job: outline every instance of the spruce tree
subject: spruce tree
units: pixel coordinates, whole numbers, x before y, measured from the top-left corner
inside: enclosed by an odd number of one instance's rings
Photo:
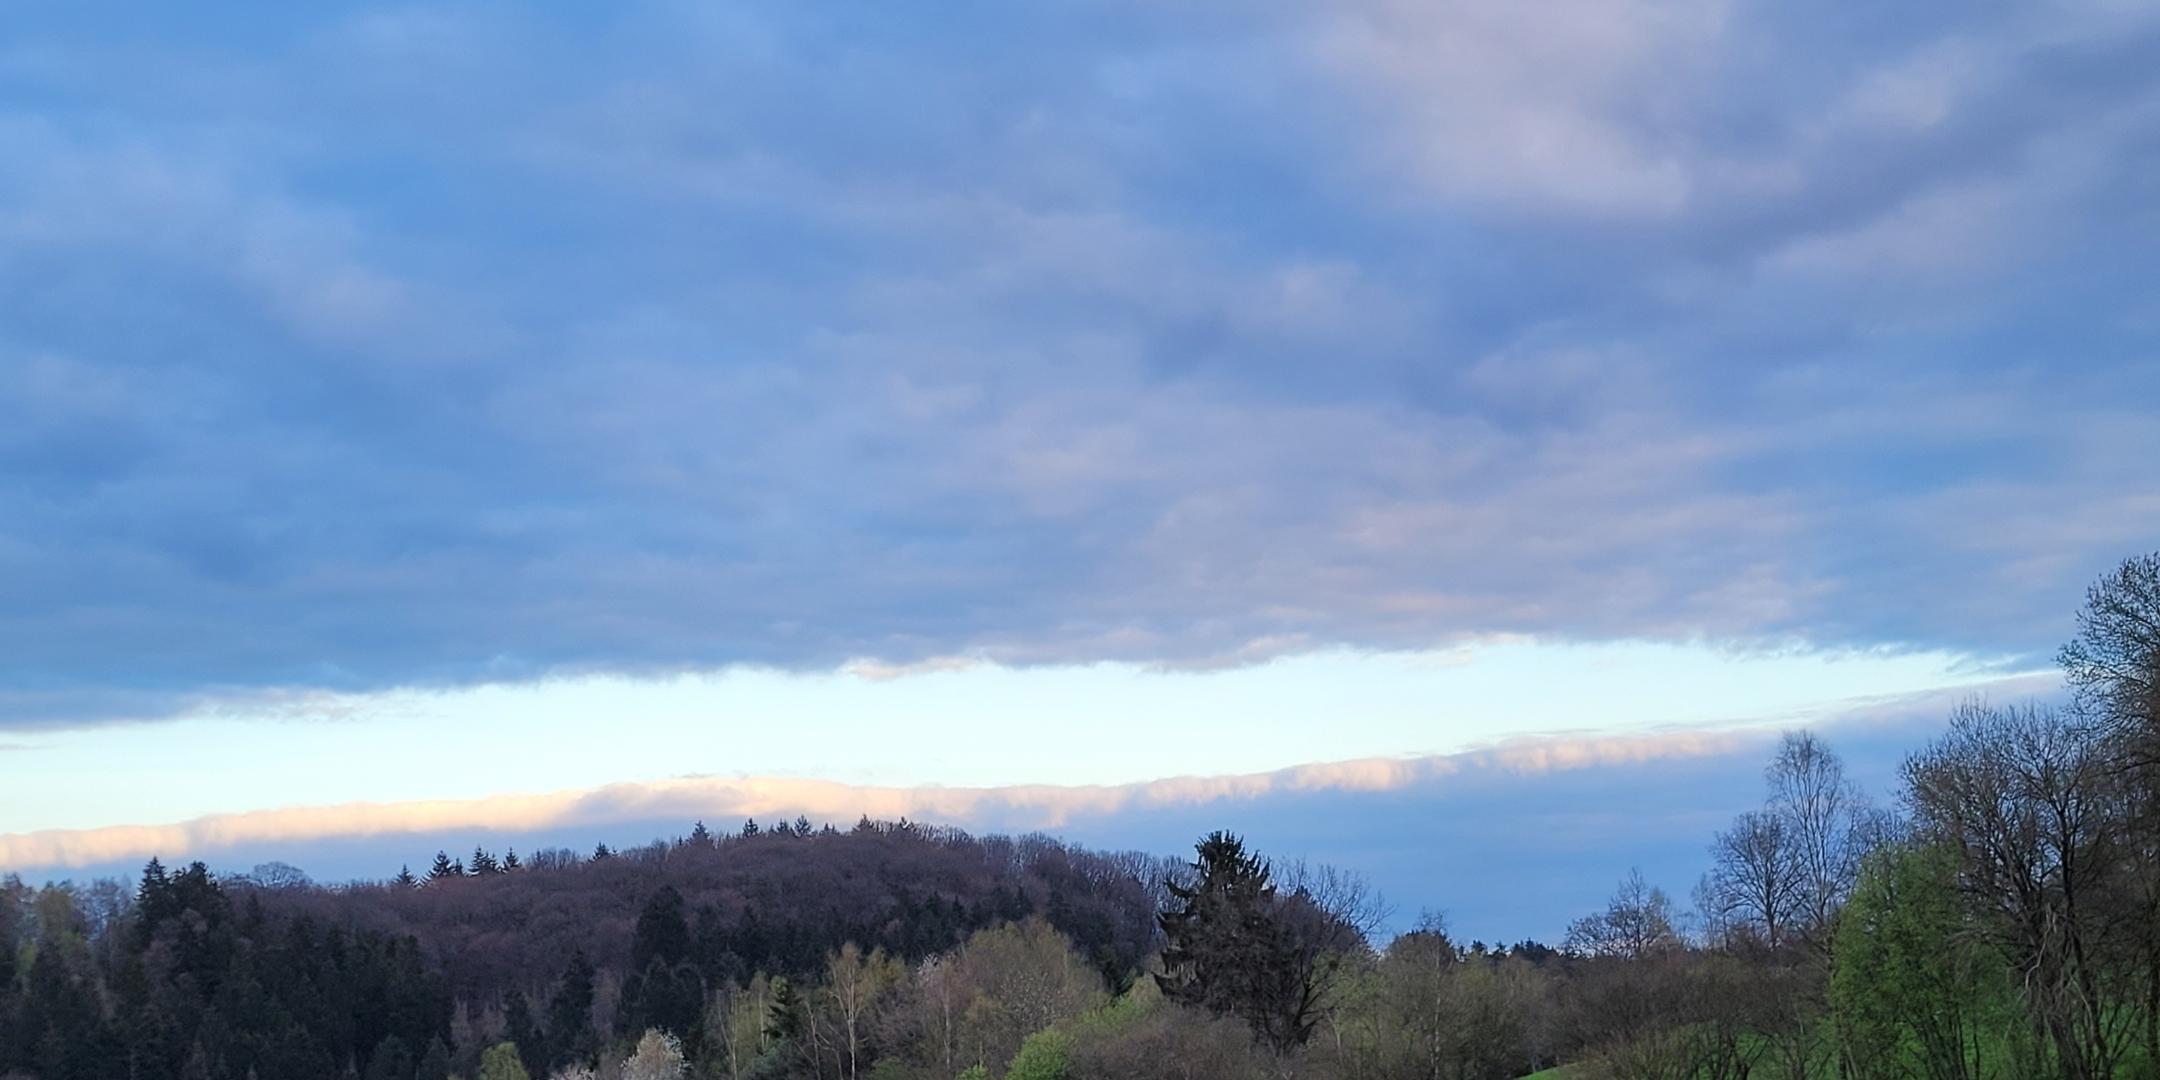
[[[699,820],[695,824],[693,829],[688,839],[688,843],[692,846],[703,848],[711,848],[715,846],[714,838],[703,822]]]
[[[439,851],[427,875],[427,881],[431,883],[448,878],[459,877],[463,875],[462,865],[452,861],[445,852]]]
[[[415,1080],[447,1080],[451,1074],[452,1061],[449,1049],[439,1036],[431,1039],[415,1072]]]
[[[411,872],[408,865],[402,865],[398,874],[391,880],[393,885],[403,888],[417,888],[420,882]]]
[[[504,1007],[505,1037],[518,1048],[520,1060],[528,1072],[537,1075],[545,1075],[547,1066],[546,1055],[532,1009],[523,992],[513,989],[506,996]]]
[[[788,979],[776,975],[770,982],[771,995],[765,1027],[766,1036],[777,1042],[789,1042],[802,1035],[804,1024],[804,1005]]]
[[[594,1052],[591,1012],[593,1007],[595,970],[581,949],[574,952],[558,986],[549,1002],[547,1013],[547,1067],[550,1072],[570,1062],[588,1062]]]
[[[501,867],[493,854],[476,845],[470,865],[470,872],[475,876],[492,876],[501,872]]]
[[[1178,906],[1158,916],[1165,940],[1157,982],[1167,999],[1244,1020],[1280,1051],[1302,1043],[1311,1030],[1306,1017],[1289,1002],[1291,982],[1301,980],[1266,860],[1248,853],[1237,837],[1219,830],[1198,843],[1191,884],[1166,883]]]
[[[501,865],[501,870],[506,873],[513,872],[521,869],[523,865],[513,847],[506,850]]]
[[[139,923],[152,926],[161,921],[170,914],[170,880],[159,859],[153,857],[146,864],[136,897],[136,916]]]
[[[388,1034],[381,1039],[370,1055],[367,1069],[364,1075],[367,1080],[409,1080],[414,1076],[416,1067],[406,1043],[397,1034]]]
[[[657,959],[665,966],[671,967],[687,959],[690,951],[690,933],[684,913],[685,904],[681,895],[674,887],[663,885],[648,901],[641,911],[635,924],[632,943],[631,964],[633,971],[641,971],[651,962]]]

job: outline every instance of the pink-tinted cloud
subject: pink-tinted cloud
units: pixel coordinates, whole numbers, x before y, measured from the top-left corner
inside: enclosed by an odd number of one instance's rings
[[[209,816],[171,824],[0,834],[0,868],[78,867],[146,857],[198,857],[243,845],[360,838],[461,830],[503,833],[667,819],[785,818],[800,814],[824,820],[912,818],[981,827],[1043,829],[1128,811],[1258,799],[1280,793],[1381,792],[1444,784],[1452,777],[1481,773],[1527,775],[1740,753],[1763,744],[1761,732],[1676,732],[1625,736],[1530,738],[1457,754],[1408,758],[1374,758],[1313,764],[1258,774],[1178,777],[1125,785],[968,787],[878,787],[787,777],[686,777],[535,794],[505,794],[482,798],[296,807]]]

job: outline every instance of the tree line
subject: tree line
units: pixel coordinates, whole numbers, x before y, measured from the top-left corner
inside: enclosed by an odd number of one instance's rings
[[[424,875],[327,888],[277,864],[221,880],[197,863],[172,873],[153,860],[136,885],[0,885],[0,1078],[351,1078],[365,1080],[723,1077],[733,1080],[1118,1080],[1297,1077],[1325,1080],[1506,1080],[1556,1068],[1571,1080],[2115,1078],[2155,1076],[2160,1044],[2160,554],[2129,560],[2094,585],[2059,656],[2070,696],[2060,704],[1967,702],[1903,766],[1894,799],[1871,801],[1819,736],[1787,734],[1766,766],[1762,801],[1709,838],[1705,871],[1683,901],[1634,872],[1556,944],[1459,942],[1436,915],[1383,942],[1386,907],[1353,874],[1264,858],[1228,832],[1202,838],[1189,861],[1088,851],[1044,837],[983,837],[905,822],[814,828],[806,821],[710,832],[625,850],[441,853]]]

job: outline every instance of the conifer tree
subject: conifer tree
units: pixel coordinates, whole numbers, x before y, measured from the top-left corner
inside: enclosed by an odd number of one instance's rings
[[[672,886],[664,885],[654,893],[641,911],[635,925],[632,943],[632,970],[641,971],[654,960],[671,967],[687,959],[690,951],[690,933],[684,913],[685,903],[680,893]]]
[[[415,1075],[415,1064],[406,1043],[397,1034],[388,1034],[380,1041],[371,1054],[365,1076],[366,1080],[407,1080]]]
[[[464,871],[462,865],[451,860],[445,852],[439,851],[427,875],[427,881],[431,883],[443,879],[463,876]]]
[[[153,856],[145,866],[137,894],[137,916],[141,921],[153,923],[160,920],[167,914],[165,907],[169,893],[170,879],[160,860]]]
[[[447,1080],[451,1074],[451,1056],[448,1048],[439,1036],[431,1039],[420,1061],[415,1073],[416,1080]]]
[[[501,867],[493,854],[476,845],[470,865],[470,872],[475,876],[492,876],[501,872]]]
[[[695,824],[693,829],[688,839],[688,843],[692,846],[703,848],[711,848],[715,846],[715,841],[712,835],[703,822],[699,820]]]
[[[523,865],[513,848],[508,848],[501,862],[501,870],[506,873],[513,872],[521,869]]]
[[[1261,1037],[1280,1052],[1301,1044],[1309,1037],[1315,1018],[1309,967],[1289,925],[1265,860],[1247,852],[1237,837],[1219,830],[1198,843],[1191,884],[1165,883],[1179,906],[1158,916],[1166,941],[1162,954],[1163,971],[1155,976],[1164,995],[1174,1001],[1246,1020]]]
[[[420,882],[411,872],[408,865],[402,865],[400,871],[392,880],[392,884],[404,888],[417,888]]]
[[[770,982],[771,997],[766,1022],[765,1031],[768,1038],[780,1042],[792,1041],[801,1035],[804,1027],[804,1004],[788,979],[776,975]]]
[[[569,1062],[588,1062],[595,1051],[591,1015],[593,1006],[595,970],[581,949],[574,952],[558,986],[549,1002],[547,1013],[548,1068],[552,1070]]]
[[[504,1033],[507,1040],[517,1048],[520,1060],[529,1073],[544,1075],[546,1070],[545,1051],[531,1006],[523,992],[513,989],[505,996],[504,1011]]]

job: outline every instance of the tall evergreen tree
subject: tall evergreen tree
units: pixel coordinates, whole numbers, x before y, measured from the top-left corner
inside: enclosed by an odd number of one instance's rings
[[[568,1063],[589,1061],[596,1048],[592,1027],[595,969],[581,949],[574,952],[556,989],[550,999],[547,1011],[547,1070],[551,1072]]]
[[[800,1037],[805,1029],[805,1004],[795,990],[790,980],[776,975],[770,982],[770,998],[765,1025],[765,1035],[776,1042],[790,1042]]]
[[[371,1053],[364,1080],[409,1080],[414,1076],[416,1066],[409,1048],[403,1039],[394,1033],[384,1036]]]
[[[633,933],[631,963],[632,971],[641,971],[655,959],[670,967],[687,959],[690,952],[690,933],[684,910],[685,904],[681,894],[672,886],[664,885],[650,897],[638,916]]]
[[[462,865],[451,860],[445,852],[439,851],[427,875],[427,881],[431,882],[463,876],[464,871]]]
[[[475,876],[492,876],[501,872],[501,867],[493,854],[476,845],[469,867],[471,873]]]
[[[140,923],[153,925],[169,915],[170,879],[160,860],[153,856],[145,866],[136,896],[136,916]]]
[[[399,873],[392,879],[391,883],[402,888],[417,888],[420,883],[410,870],[408,865],[402,865]]]
[[[513,989],[506,995],[504,1007],[505,1037],[517,1047],[521,1061],[528,1073],[545,1076],[547,1068],[546,1053],[531,1006],[523,992]]]
[[[414,1074],[416,1080],[448,1080],[451,1074],[452,1063],[450,1051],[439,1036],[431,1039],[419,1062]]]
[[[1163,971],[1155,977],[1164,994],[1173,1001],[1244,1019],[1263,1040],[1281,1052],[1306,1042],[1317,1019],[1312,951],[1300,937],[1295,921],[1326,922],[1326,915],[1278,896],[1267,861],[1246,851],[1240,839],[1219,830],[1198,843],[1190,884],[1166,883],[1178,906],[1158,916],[1166,941],[1162,954]]]
[[[518,871],[524,866],[513,848],[508,848],[501,864],[502,871],[506,873]]]

